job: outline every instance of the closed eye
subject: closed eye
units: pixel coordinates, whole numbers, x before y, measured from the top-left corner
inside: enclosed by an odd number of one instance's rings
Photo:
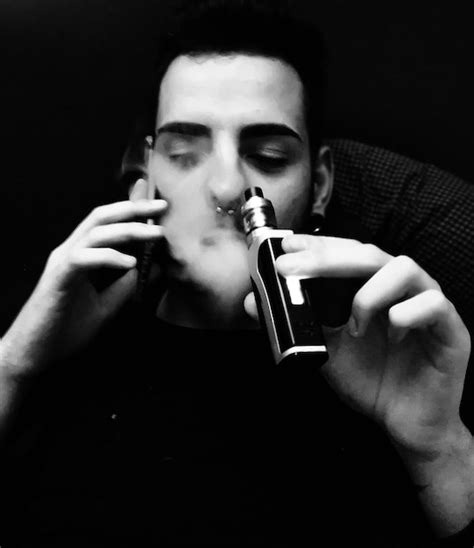
[[[248,153],[245,158],[259,170],[270,173],[282,171],[288,166],[289,160],[287,156],[275,151],[267,151],[263,152]]]
[[[184,151],[180,152],[178,151],[176,152],[174,151],[168,154],[169,160],[178,167],[184,169],[190,168],[196,165],[198,161],[198,155],[194,152]]]

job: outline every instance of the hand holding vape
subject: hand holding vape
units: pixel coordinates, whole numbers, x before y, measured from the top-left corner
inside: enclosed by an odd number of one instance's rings
[[[284,253],[280,244],[286,235],[293,234],[292,230],[278,229],[273,207],[270,201],[264,198],[262,190],[257,186],[244,191],[245,202],[241,210],[249,251],[249,268],[260,320],[265,327],[276,364],[305,361],[319,366],[324,364],[329,357],[321,328],[316,318],[310,295],[302,280],[296,277],[285,278],[277,272],[275,262],[277,257]]]

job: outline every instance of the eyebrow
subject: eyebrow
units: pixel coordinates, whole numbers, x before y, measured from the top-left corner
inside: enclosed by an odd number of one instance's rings
[[[189,136],[201,137],[205,136],[207,137],[211,135],[211,130],[206,126],[202,124],[186,122],[170,122],[160,127],[156,132],[156,138],[162,134],[169,133],[182,135]]]
[[[286,125],[282,124],[266,123],[268,124],[255,124],[244,127],[241,131],[240,135],[241,139],[257,138],[279,136],[294,138],[303,143],[302,137],[295,131]]]
[[[254,124],[246,126],[240,131],[240,139],[247,139],[277,136],[292,137],[303,143],[302,137],[295,131],[286,125],[273,123],[264,123],[260,124]],[[209,127],[203,124],[188,122],[177,122],[170,122],[165,124],[158,129],[156,133],[156,138],[162,134],[169,133],[188,136],[203,137],[208,137],[212,134]]]

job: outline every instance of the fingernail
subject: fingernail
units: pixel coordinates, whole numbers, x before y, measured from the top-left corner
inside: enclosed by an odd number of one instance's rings
[[[357,338],[359,335],[359,333],[356,319],[352,316],[351,316],[348,322],[348,328],[349,334],[353,337]]]
[[[291,255],[282,255],[276,258],[276,266],[278,271],[282,274],[286,276],[293,274],[294,268],[294,261]]]
[[[137,260],[135,257],[131,256],[127,256],[125,257],[124,258],[124,262],[125,266],[132,268],[132,267],[136,266],[137,262]]]
[[[299,235],[293,235],[285,237],[285,244],[284,248],[288,251],[296,251],[308,249],[309,245],[308,243],[307,236]]]

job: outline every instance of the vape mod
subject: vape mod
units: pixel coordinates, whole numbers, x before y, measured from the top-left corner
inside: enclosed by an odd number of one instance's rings
[[[270,201],[264,198],[262,190],[257,186],[246,190],[244,196],[245,200],[241,212],[249,250],[249,262],[250,274],[260,319],[266,330],[275,361],[278,364],[304,360],[315,365],[322,365],[329,358],[321,328],[318,322],[310,299],[310,295],[303,280],[293,277],[285,278],[276,271],[275,259],[283,253],[281,242],[286,235],[293,234],[292,230],[278,229],[274,210]]]

